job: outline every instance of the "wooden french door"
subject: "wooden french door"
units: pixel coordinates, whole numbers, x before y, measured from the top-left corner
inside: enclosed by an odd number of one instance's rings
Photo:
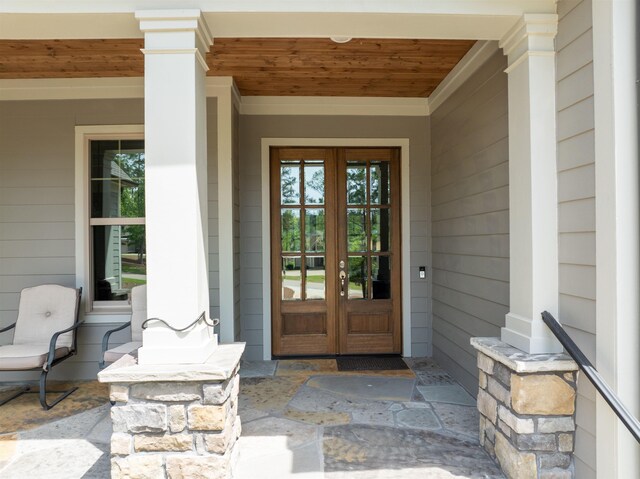
[[[271,148],[271,222],[272,348],[274,356],[401,353],[400,215],[399,151],[394,148]]]

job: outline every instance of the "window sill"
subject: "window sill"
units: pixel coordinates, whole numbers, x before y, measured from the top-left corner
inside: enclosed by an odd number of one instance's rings
[[[95,309],[84,314],[84,320],[85,324],[97,324],[122,323],[131,320],[131,310],[123,308],[111,308],[107,309]]]

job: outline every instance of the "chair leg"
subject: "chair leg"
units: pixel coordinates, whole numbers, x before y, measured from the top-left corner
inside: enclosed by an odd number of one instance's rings
[[[0,402],[0,406],[2,406],[5,404],[30,391],[30,386],[23,386],[19,391],[8,398]]]
[[[63,391],[61,396],[56,399],[50,404],[47,403],[46,398],[46,379],[49,372],[43,370],[40,377],[39,386],[39,399],[42,406],[45,411],[52,408],[72,393],[78,389],[78,387],[74,387],[66,391]]]

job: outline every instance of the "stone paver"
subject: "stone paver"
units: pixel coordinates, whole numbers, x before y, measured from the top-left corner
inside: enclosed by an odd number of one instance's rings
[[[475,439],[479,437],[479,417],[478,412],[475,406],[463,406],[454,404],[438,403],[433,402],[432,406],[439,418],[445,428],[454,433],[469,436]]]
[[[277,361],[253,361],[241,360],[240,377],[243,378],[250,378],[257,377],[274,376],[277,364]]]
[[[408,359],[412,372],[376,374],[369,372],[343,374],[337,371],[330,360],[313,360],[246,362],[242,364],[239,406],[242,428],[235,479],[406,479],[419,477],[427,479],[498,478],[504,477],[478,443],[478,414],[473,399],[430,358]],[[112,429],[108,404],[26,431],[0,436],[0,478],[21,478],[107,479],[110,474],[109,449]]]
[[[405,401],[410,399],[412,394],[415,381],[407,378],[383,377],[355,376],[322,376],[309,379],[306,384],[308,386],[330,392],[346,396],[354,396],[376,401]]]
[[[327,360],[280,361],[274,377],[246,383],[245,389],[252,395],[244,403],[242,398],[240,412],[244,426],[236,477],[242,479],[264,478],[373,479],[406,479],[418,477],[430,479],[503,478],[499,470],[478,443],[478,415],[473,398],[431,359],[407,360],[416,376],[395,377],[389,372],[383,376],[364,372],[358,375],[338,373]],[[252,404],[270,417],[270,421],[255,414]],[[279,400],[262,398],[275,393],[278,389],[282,394]],[[300,383],[280,382],[285,378],[304,378]],[[291,427],[294,421],[306,424],[301,430]],[[315,429],[315,440],[310,441],[311,429]]]
[[[409,409],[397,412],[396,415],[396,419],[399,427],[405,428],[430,430],[441,429],[442,427],[434,411],[430,409],[425,408],[423,409]]]
[[[418,386],[417,388],[423,396],[426,401],[433,402],[438,402],[463,405],[468,406],[475,406],[475,400],[460,386],[456,384],[448,385],[424,386]]]
[[[76,478],[106,478],[110,477],[109,446],[111,433],[108,404],[103,406],[18,434],[17,449],[13,457],[0,472],[2,479],[46,478],[57,478],[61,479]]]
[[[323,441],[325,477],[396,477],[401,478],[430,477],[457,477],[474,478],[501,477],[499,470],[477,443],[451,436],[427,431],[419,431],[400,428],[377,427],[361,425],[347,425],[326,428]],[[431,475],[430,471],[446,472],[451,475]],[[380,470],[394,471],[389,476],[380,474]],[[357,471],[370,474],[353,475]]]
[[[242,437],[246,437],[249,444],[253,442],[257,445],[266,439],[275,438],[277,441],[284,438],[288,449],[294,449],[303,445],[306,445],[317,440],[317,429],[315,426],[279,417],[269,417],[243,424]],[[256,441],[252,438],[258,438]]]

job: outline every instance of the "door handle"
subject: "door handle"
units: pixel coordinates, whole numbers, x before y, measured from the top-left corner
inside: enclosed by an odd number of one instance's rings
[[[341,270],[339,273],[339,276],[341,284],[340,296],[345,296],[345,291],[344,289],[346,276],[347,276],[345,271]]]

